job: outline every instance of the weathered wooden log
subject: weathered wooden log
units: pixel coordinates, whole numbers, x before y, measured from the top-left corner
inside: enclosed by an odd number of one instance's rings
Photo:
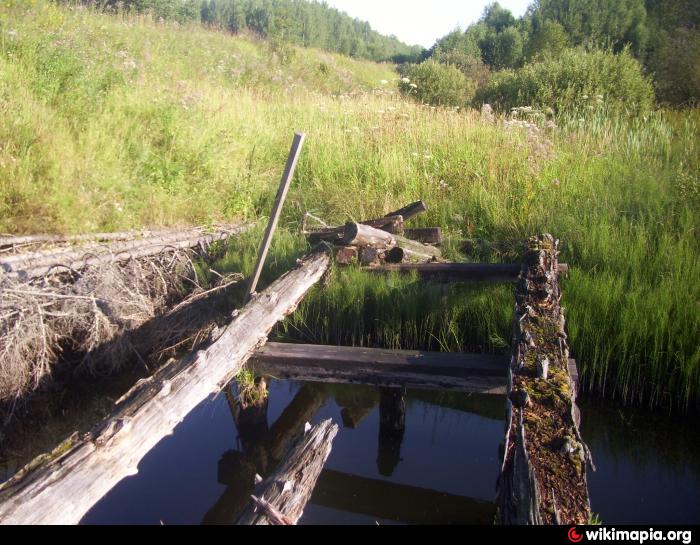
[[[53,271],[80,270],[86,267],[118,262],[153,256],[163,252],[181,250],[210,245],[211,243],[222,240],[241,233],[248,229],[251,225],[244,225],[209,233],[203,230],[185,231],[147,239],[107,245],[92,245],[75,248],[63,248],[28,254],[21,254],[0,259],[0,279],[4,277],[14,279],[29,280],[43,276]]]
[[[439,245],[443,243],[442,229],[438,227],[433,228],[426,228],[406,229],[402,235],[409,239],[428,244],[435,244]]]
[[[359,249],[359,261],[361,265],[366,266],[375,264],[379,264],[380,258],[380,252],[377,248],[371,247],[364,247]]]
[[[410,274],[415,272],[424,280],[435,282],[451,283],[470,282],[512,283],[517,281],[521,270],[521,265],[515,264],[451,263],[435,263],[421,264],[406,263],[402,264],[389,264],[372,268],[367,270],[376,273],[391,273]],[[562,263],[557,269],[561,275],[568,270],[568,265]]]
[[[324,468],[318,481],[311,499],[310,504],[337,510],[369,516],[379,520],[388,520],[408,524],[463,524],[488,525],[493,523],[495,512],[493,503],[433,490],[352,475]]]
[[[225,452],[218,465],[218,481],[228,487],[218,501],[206,514],[203,519],[203,524],[232,524],[240,515],[249,502],[255,486],[255,474],[267,476],[278,467],[291,445],[304,433],[305,424],[313,419],[327,399],[327,395],[319,389],[306,384],[297,393],[292,401],[267,431],[266,420],[263,424],[262,417],[256,425],[239,425],[240,413],[236,402],[233,406],[232,414],[236,423],[243,452],[231,451]],[[255,423],[255,411],[251,417]]]
[[[316,229],[308,233],[307,238],[310,244],[314,245],[324,241],[333,244],[341,244],[345,235],[346,227],[341,227]],[[372,220],[361,221],[360,224],[387,232],[388,233],[401,235],[404,231],[404,221],[402,216],[390,216],[388,217]]]
[[[326,251],[318,251],[301,261],[299,267],[283,276],[250,302],[227,327],[213,334],[207,347],[161,369],[151,378],[140,383],[118,403],[113,414],[85,435],[72,437],[61,445],[50,455],[35,461],[0,487],[0,524],[76,524],[94,504],[126,476],[136,474],[139,461],[149,451],[207,396],[222,389],[236,375],[255,350],[266,342],[268,333],[277,322],[292,312],[307,292],[326,273],[330,260]]]
[[[336,262],[341,265],[349,265],[358,262],[358,249],[354,247],[344,247],[339,250],[336,254]]]
[[[395,234],[396,245],[415,254],[421,254],[430,256],[432,258],[439,258],[443,255],[440,249],[430,245],[421,243]]]
[[[255,354],[250,363],[255,374],[272,376],[283,379],[307,382],[363,384],[400,388],[409,387],[426,389],[449,390],[473,393],[504,394],[506,385],[507,360],[501,356],[440,353],[412,351],[397,351],[377,349],[270,343]]]
[[[509,397],[507,401],[506,437],[503,462],[498,484],[499,522],[508,525],[582,525],[588,523],[591,513],[587,485],[586,470],[590,455],[578,429],[573,385],[569,370],[570,361],[563,310],[560,306],[561,294],[558,282],[558,242],[550,234],[531,239],[522,272],[516,286],[516,305],[513,323],[512,357],[509,372]]]
[[[399,215],[377,219],[362,221],[361,224],[376,228],[388,232],[388,233],[402,235],[404,232],[404,218]]]
[[[396,236],[381,230],[365,225],[357,223],[348,223],[345,227],[343,239],[341,243],[347,246],[370,247],[375,247],[384,249],[396,246]]]
[[[0,248],[34,245],[45,244],[54,244],[78,242],[88,242],[93,241],[97,242],[124,241],[165,236],[174,231],[171,230],[145,230],[141,231],[131,231],[107,233],[82,234],[78,235],[51,235],[47,234],[31,235],[19,235],[15,236],[11,235],[0,237]]]
[[[428,209],[426,205],[423,201],[419,201],[414,203],[410,204],[403,208],[394,212],[387,214],[387,217],[394,216],[402,216],[405,223],[406,222],[415,217],[427,211]]]
[[[414,252],[414,251],[399,247],[396,247],[385,253],[385,263],[390,264],[416,263],[418,264],[431,262],[434,258],[427,254]]]
[[[300,518],[313,492],[316,482],[331,451],[332,442],[338,431],[338,427],[330,419],[309,430],[295,445],[282,465],[256,487],[251,505],[245,509],[237,522],[238,525],[295,525]]]

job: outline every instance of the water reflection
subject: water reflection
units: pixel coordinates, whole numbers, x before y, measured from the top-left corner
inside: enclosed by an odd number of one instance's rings
[[[138,475],[120,482],[85,518],[82,523],[179,523],[232,524],[242,511],[253,491],[255,475],[267,476],[275,469],[295,440],[302,434],[306,423],[332,418],[343,425],[301,524],[336,523],[354,524],[425,523],[491,523],[495,512],[493,500],[495,476],[498,468],[497,445],[503,434],[502,421],[460,410],[458,402],[443,394],[352,386],[299,384],[271,382],[268,401],[256,408],[243,408],[236,402],[233,390],[201,406],[141,462]],[[212,487],[202,458],[211,459],[193,431],[200,433],[221,433],[218,443],[229,445],[221,450],[216,463],[216,487]],[[162,470],[172,464],[172,458],[190,458],[177,475],[191,481],[179,488],[172,472]],[[223,411],[235,429],[223,424]],[[205,497],[209,497],[209,506],[201,510]],[[192,482],[199,475],[203,482],[194,486]],[[183,516],[183,503],[191,509]],[[157,490],[164,496],[156,501]]]

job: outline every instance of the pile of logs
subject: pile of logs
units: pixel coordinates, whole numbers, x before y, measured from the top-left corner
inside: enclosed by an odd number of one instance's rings
[[[379,219],[368,220],[357,223],[352,221],[341,227],[317,229],[307,232],[309,241],[313,245],[324,241],[340,248],[336,251],[336,262],[342,265],[358,264],[368,267],[377,267],[385,264],[420,263],[431,263],[438,262],[442,256],[440,249],[435,246],[442,244],[442,232],[440,228],[406,229],[404,224],[427,210],[425,203],[418,201]]]

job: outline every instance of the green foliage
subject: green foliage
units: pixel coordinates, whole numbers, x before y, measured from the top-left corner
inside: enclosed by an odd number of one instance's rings
[[[537,25],[533,24],[533,29],[526,47],[525,56],[528,61],[538,60],[547,56],[558,56],[569,47],[569,38],[563,26],[556,21],[548,20],[541,21],[537,20]]]
[[[490,77],[491,71],[483,62],[479,56],[473,56],[459,49],[452,49],[448,50],[438,50],[431,59],[443,65],[453,66],[460,70],[476,87],[480,87],[486,84]]]
[[[469,103],[473,97],[476,85],[471,81],[457,68],[453,66],[441,64],[432,60],[428,60],[420,64],[408,66],[403,72],[404,76],[400,84],[400,89],[403,94],[412,96],[421,102],[435,106],[463,107]]]
[[[476,97],[476,103],[489,103],[503,110],[509,110],[518,106],[552,107],[557,111],[583,115],[599,109],[637,114],[649,112],[653,105],[653,87],[642,72],[641,66],[626,49],[620,54],[599,50],[588,52],[579,49],[563,51],[558,57],[548,57],[538,62],[531,63],[516,71],[504,71],[495,75],[486,87],[479,90]]]
[[[68,3],[79,1],[85,4],[103,5],[108,9],[122,9],[151,14],[155,20],[196,21],[236,33],[248,31],[263,37],[305,47],[315,47],[354,57],[382,61],[398,58],[405,60],[416,60],[422,52],[422,47],[405,45],[395,37],[385,36],[373,30],[368,23],[353,18],[323,3],[294,0],[100,0],[57,0]]]

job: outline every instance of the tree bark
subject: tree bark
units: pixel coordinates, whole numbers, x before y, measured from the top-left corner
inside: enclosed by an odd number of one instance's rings
[[[258,485],[253,493],[253,500],[237,521],[237,525],[295,525],[303,514],[304,509],[310,499],[319,476],[331,451],[332,442],[338,431],[338,426],[327,420],[307,432],[291,450],[285,461],[273,474]]]
[[[88,510],[123,478],[136,474],[139,461],[204,399],[225,387],[238,373],[255,350],[267,341],[267,336],[276,323],[294,311],[305,294],[323,276],[329,265],[330,259],[326,252],[317,252],[301,261],[299,268],[286,274],[250,302],[226,328],[213,334],[207,347],[165,367],[149,379],[139,383],[117,405],[113,414],[83,437],[74,436],[57,448],[52,454],[36,460],[9,481],[0,486],[0,524],[77,524]]]

